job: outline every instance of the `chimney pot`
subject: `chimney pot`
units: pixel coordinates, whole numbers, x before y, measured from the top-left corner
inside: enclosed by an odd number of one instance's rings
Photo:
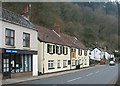
[[[55,22],[54,25],[53,29],[56,33],[60,34],[60,26],[58,22]]]

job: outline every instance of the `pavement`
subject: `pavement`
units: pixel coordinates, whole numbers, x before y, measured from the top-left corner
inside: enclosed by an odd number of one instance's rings
[[[64,76],[65,75],[74,73],[87,70],[95,68],[100,66],[104,66],[102,65],[97,65],[95,66],[86,68],[75,70],[66,71],[62,72],[55,73],[47,74],[42,75],[33,77],[34,76],[25,77],[27,76],[13,79],[8,79],[2,80],[2,85],[11,84],[23,83],[27,82],[25,83],[38,80],[47,79],[51,78],[52,77]]]
[[[93,84],[91,85],[96,84],[94,85],[103,84],[107,85],[111,84],[111,85],[116,83],[118,79],[118,66],[117,64],[114,66],[105,65],[103,66],[98,66],[94,68],[90,68],[85,70],[85,71],[76,70],[71,72],[72,73],[67,74],[69,73],[62,75],[60,74],[56,75],[56,77],[47,78],[38,80],[31,81],[20,83],[19,84],[23,85],[21,86],[28,85],[35,85],[35,84],[48,86],[52,85],[53,86],[53,85],[58,86],[59,84],[61,85],[66,84],[70,85],[71,84],[75,85],[76,84]]]

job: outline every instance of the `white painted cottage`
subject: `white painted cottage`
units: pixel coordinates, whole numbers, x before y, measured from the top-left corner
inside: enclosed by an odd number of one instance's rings
[[[104,55],[104,50],[100,48],[95,48],[91,50],[90,48],[88,51],[90,59],[100,61],[102,57],[103,59]]]

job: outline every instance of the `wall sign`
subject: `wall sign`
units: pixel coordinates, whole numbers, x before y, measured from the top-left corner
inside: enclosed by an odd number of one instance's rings
[[[6,50],[6,53],[18,53],[18,50]]]

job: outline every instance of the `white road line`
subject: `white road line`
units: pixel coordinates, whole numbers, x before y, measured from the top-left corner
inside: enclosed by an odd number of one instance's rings
[[[98,71],[94,73],[99,73],[101,71]]]
[[[93,74],[94,73],[91,73],[87,75],[85,76],[89,76]]]
[[[77,79],[81,79],[83,77],[80,77],[73,79],[66,82],[71,82],[77,80]]]

